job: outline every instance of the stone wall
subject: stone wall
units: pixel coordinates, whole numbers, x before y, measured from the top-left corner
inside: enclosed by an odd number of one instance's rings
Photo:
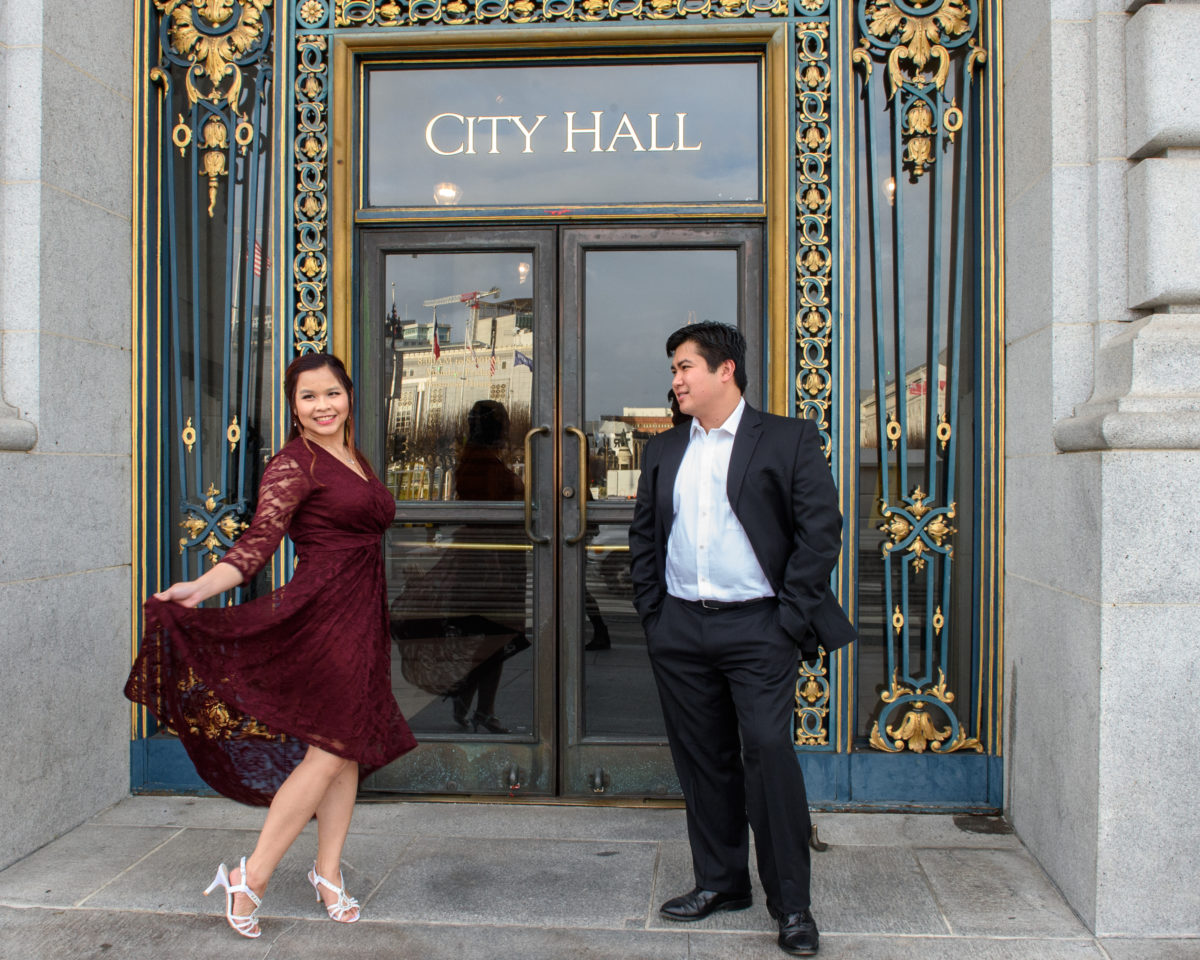
[[[123,0],[22,0],[0,5],[0,90],[5,110],[0,132],[0,596],[0,784],[0,868],[129,793],[129,708],[120,694],[130,650],[131,314],[132,79],[133,5]]]
[[[1192,733],[1200,722],[1200,597],[1192,491],[1200,485],[1200,213],[1200,72],[1193,42],[1200,37],[1200,5],[1136,0],[1008,0],[1005,4],[1007,387],[1006,621],[1007,807],[1017,831],[1085,920],[1099,934],[1200,935],[1200,898],[1190,851],[1200,848],[1200,766],[1193,760]]]

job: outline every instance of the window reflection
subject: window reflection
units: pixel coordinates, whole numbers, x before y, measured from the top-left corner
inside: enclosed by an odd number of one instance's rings
[[[397,500],[446,500],[454,498],[461,455],[468,440],[471,409],[483,400],[504,408],[508,428],[493,453],[519,482],[524,476],[522,440],[529,427],[535,357],[530,253],[517,252],[478,254],[402,254],[387,257],[386,273],[393,299],[384,323],[387,485]]]

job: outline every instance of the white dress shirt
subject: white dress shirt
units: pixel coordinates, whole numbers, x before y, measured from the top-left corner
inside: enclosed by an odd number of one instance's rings
[[[743,398],[724,423],[707,432],[693,418],[688,446],[676,477],[673,492],[674,515],[667,548],[666,567],[667,593],[683,600],[741,601],[774,595],[742,526],[733,512],[727,496],[727,478],[734,439],[745,408]]]

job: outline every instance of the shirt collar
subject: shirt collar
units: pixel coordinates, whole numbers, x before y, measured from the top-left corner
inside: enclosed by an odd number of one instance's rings
[[[726,432],[731,436],[735,436],[746,406],[746,403],[743,396],[733,411],[722,424],[714,428],[709,432],[721,431]],[[703,437],[705,433],[698,420],[693,418],[691,426],[691,438],[699,435]]]

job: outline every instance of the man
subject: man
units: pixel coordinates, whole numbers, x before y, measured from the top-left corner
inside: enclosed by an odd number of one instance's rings
[[[706,321],[683,327],[668,338],[673,393],[686,420],[647,443],[629,537],[635,605],[643,622],[673,757],[685,797],[696,888],[661,905],[661,914],[676,921],[697,921],[716,911],[750,907],[747,820],[754,831],[759,873],[783,951],[797,955],[816,954],[819,937],[810,909],[809,819],[805,787],[790,735],[799,650],[806,659],[853,641],[854,631],[828,588],[840,547],[841,519],[834,485],[813,422],[761,413],[745,403],[745,339],[735,327]]]

